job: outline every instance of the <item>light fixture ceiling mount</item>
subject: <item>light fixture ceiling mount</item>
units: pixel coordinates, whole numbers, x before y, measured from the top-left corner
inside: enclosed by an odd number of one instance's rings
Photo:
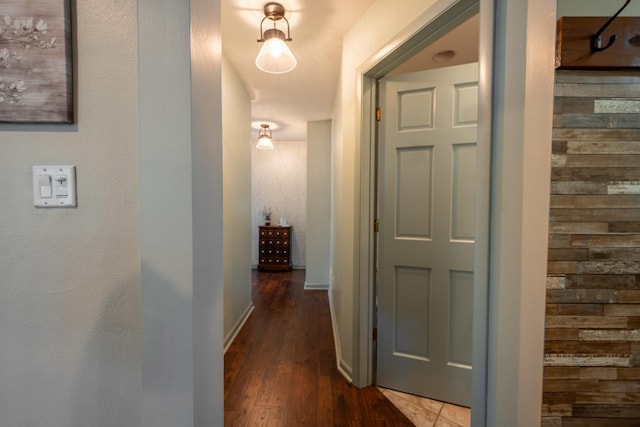
[[[279,74],[288,72],[294,69],[298,62],[285,42],[293,41],[290,35],[290,25],[285,15],[285,8],[280,3],[271,2],[264,5],[264,13],[265,15],[260,24],[260,38],[256,41],[259,43],[264,43],[257,56],[256,61],[257,67],[263,71],[270,73]],[[278,29],[276,23],[282,20],[286,23],[286,36],[283,30]],[[273,27],[263,31],[263,26],[267,18],[273,22]]]
[[[283,19],[288,23],[288,22],[284,16],[285,11],[284,7],[280,4],[276,2],[271,2],[264,5],[264,12],[265,16],[261,23],[261,27],[265,19],[270,19],[274,21],[278,20]],[[286,40],[291,40],[291,37]]]

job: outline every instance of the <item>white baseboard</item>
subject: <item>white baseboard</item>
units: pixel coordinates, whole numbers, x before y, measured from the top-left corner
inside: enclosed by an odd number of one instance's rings
[[[313,283],[305,282],[304,287],[305,290],[328,290],[329,288],[329,284],[327,283]]]
[[[352,367],[342,359],[341,349],[340,342],[338,338],[337,327],[337,323],[335,319],[335,314],[332,299],[332,295],[330,291],[328,294],[329,298],[329,302],[333,334],[336,356],[337,364],[337,368],[341,375],[350,383],[352,383],[353,371]]]
[[[251,302],[238,321],[234,326],[227,336],[224,341],[224,354],[233,342],[240,331],[253,311],[255,307]]]

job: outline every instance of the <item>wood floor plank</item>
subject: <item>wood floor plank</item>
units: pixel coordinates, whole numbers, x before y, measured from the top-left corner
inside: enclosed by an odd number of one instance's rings
[[[283,273],[254,272],[252,286],[255,309],[225,355],[225,426],[310,426],[414,426],[411,422],[374,387],[358,388],[347,382],[337,370],[327,291],[304,290],[304,270]]]

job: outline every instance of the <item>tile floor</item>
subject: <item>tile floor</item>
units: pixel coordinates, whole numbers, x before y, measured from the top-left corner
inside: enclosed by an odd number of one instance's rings
[[[382,393],[418,427],[470,427],[471,422],[470,420],[471,416],[469,408],[458,406],[412,395],[403,393],[388,389],[379,388]]]

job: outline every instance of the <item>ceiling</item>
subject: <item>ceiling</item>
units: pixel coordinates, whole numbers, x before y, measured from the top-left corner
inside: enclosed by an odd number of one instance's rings
[[[222,35],[223,53],[234,67],[247,88],[252,102],[252,121],[256,123],[267,122],[272,123],[274,141],[306,141],[306,122],[330,119],[337,87],[343,35],[374,1],[372,0],[280,0],[286,11],[285,16],[289,21],[292,41],[288,43],[299,64],[293,71],[285,74],[270,74],[259,70],[255,64],[255,58],[261,45],[256,41],[260,36],[260,22],[264,16],[263,8],[266,1],[256,0],[222,0]],[[477,61],[477,19],[470,24],[459,27],[463,34],[450,33],[398,68],[397,73]],[[447,49],[455,50],[457,54],[451,61],[444,63],[433,63],[433,54]],[[470,36],[476,43],[467,43]]]

